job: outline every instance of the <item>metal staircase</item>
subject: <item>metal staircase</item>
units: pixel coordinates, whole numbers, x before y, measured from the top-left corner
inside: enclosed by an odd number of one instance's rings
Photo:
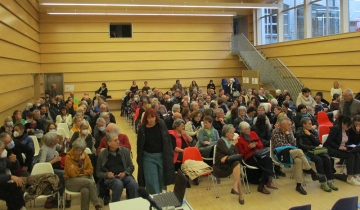
[[[300,93],[303,85],[292,73],[279,59],[275,58],[267,59],[258,51],[256,49],[243,34],[240,34],[231,36],[231,53],[238,55],[240,59],[246,66],[250,70],[259,70],[260,78],[261,83],[266,84],[266,83],[270,84],[276,88],[282,90],[287,89],[291,93],[292,97],[297,97],[298,93]]]

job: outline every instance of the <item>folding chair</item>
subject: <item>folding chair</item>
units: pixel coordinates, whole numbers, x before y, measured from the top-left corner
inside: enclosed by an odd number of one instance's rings
[[[321,111],[317,113],[317,121],[319,125],[322,125],[333,126],[333,123],[329,120],[328,116],[325,112]]]
[[[46,162],[42,162],[44,163],[39,163],[35,164],[32,170],[31,175],[36,175],[40,174],[49,173],[54,174],[53,168],[51,164],[52,163]],[[60,209],[60,195],[59,191],[55,192],[51,193],[53,194],[47,195],[41,195],[34,199],[34,203],[33,207],[36,207],[36,199],[45,198],[55,195],[59,196],[58,197],[58,210]]]
[[[353,196],[355,197],[342,198],[337,201],[334,205],[331,210],[358,210],[358,196]]]
[[[331,126],[320,124],[319,124],[318,131],[318,136],[321,143],[323,144],[323,135],[328,134],[329,134],[330,130],[330,127],[333,127]]]
[[[244,160],[243,159],[241,165],[241,169],[243,176],[241,178],[243,182],[245,191],[246,194],[250,194],[250,190],[247,176],[246,168],[255,170],[259,170],[260,169],[254,166],[251,166],[247,164],[246,164]],[[246,183],[245,181],[246,178]]]
[[[214,177],[213,173],[210,173],[208,177],[209,180],[206,190],[210,190],[211,189],[211,185],[210,180],[210,178],[213,185],[216,199],[217,198],[219,198],[219,194],[218,189],[217,180],[215,176]],[[206,158],[202,157],[203,160],[212,160],[214,165],[215,163],[216,148],[216,144],[214,147],[213,156],[213,158]]]
[[[37,137],[33,135],[28,136],[32,139],[34,146],[35,151],[34,156],[38,156],[40,149],[40,147]]]
[[[190,160],[203,161],[203,159],[199,150],[197,149],[199,148],[193,147],[188,147],[184,149],[183,157],[182,161],[182,165],[186,160]],[[210,175],[211,173],[212,172],[208,172],[203,174],[198,178],[201,178],[203,176]]]
[[[63,207],[62,205],[63,209],[64,210],[65,210],[66,194],[71,196],[70,197],[70,199],[72,195],[80,195],[81,197],[81,192],[75,192],[67,190],[65,186],[64,185],[65,191],[64,189],[64,194],[62,199]],[[95,181],[92,175],[92,179],[94,182],[95,184]],[[104,205],[102,204],[101,204],[102,206]]]
[[[57,125],[57,129],[61,128],[64,129],[65,133],[64,139],[65,138],[70,138],[70,131],[68,125],[69,124],[63,123],[58,123]]]

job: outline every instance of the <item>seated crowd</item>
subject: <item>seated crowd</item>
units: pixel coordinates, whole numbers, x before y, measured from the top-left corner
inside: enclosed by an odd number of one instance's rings
[[[352,149],[347,145],[360,145],[360,101],[352,97],[353,93],[349,88],[339,94],[334,91],[332,104],[323,99],[322,93],[317,93],[314,100],[310,94],[311,90],[305,87],[294,102],[288,90],[276,90],[274,96],[262,88],[258,90],[253,89],[241,90],[231,78],[228,87],[220,88],[217,93],[212,79],[204,92],[193,80],[189,88],[183,87],[178,79],[173,87],[164,93],[155,88],[150,88],[145,80],[143,89],[139,89],[135,80],[122,99],[121,115],[134,119],[135,130],[137,134],[136,160],[138,167],[133,164],[131,147],[128,136],[120,132],[114,116],[110,111],[106,102],[107,90],[104,82],[92,100],[87,92],[79,101],[72,93],[66,101],[52,89],[51,94],[27,104],[24,111],[16,110],[12,116],[6,117],[0,131],[0,199],[5,200],[9,209],[25,209],[22,188],[30,174],[35,163],[46,162],[50,163],[59,179],[60,197],[67,190],[81,193],[81,209],[89,209],[90,201],[97,210],[103,208],[98,198],[103,198],[106,206],[110,199],[110,189],[112,193],[112,202],[119,201],[125,187],[127,199],[138,197],[137,192],[138,187],[145,187],[150,194],[161,193],[169,185],[174,184],[177,169],[181,169],[184,150],[188,147],[197,147],[202,157],[213,160],[204,162],[213,167],[213,173],[219,183],[221,178],[229,177],[233,173],[234,183],[230,193],[238,195],[239,204],[244,204],[244,195],[241,189],[241,167],[245,167],[249,183],[257,184],[259,193],[270,194],[269,189],[276,189],[273,179],[286,175],[275,162],[281,162],[285,167],[290,166],[294,168],[294,177],[296,181],[296,191],[304,195],[308,194],[302,186],[304,172],[311,174],[311,178],[320,182],[320,188],[327,192],[339,190],[335,185],[332,157],[344,159],[347,171],[346,181],[350,184],[360,186],[360,150]],[[333,124],[326,141],[323,146],[318,135],[319,124],[316,117],[321,113],[325,113]],[[33,140],[30,136],[36,136],[41,147],[38,155],[34,157],[35,147]],[[70,131],[68,137],[57,129],[60,124]],[[310,167],[309,161],[315,162],[316,172]],[[269,147],[274,149],[275,157],[270,156]],[[261,170],[253,170],[245,165],[257,167]],[[134,170],[138,170],[137,180],[133,176]],[[323,151],[327,150],[318,155],[315,150]],[[193,184],[198,185],[198,180],[194,179]],[[8,168],[11,174],[5,172]],[[9,194],[9,189],[15,193]]]

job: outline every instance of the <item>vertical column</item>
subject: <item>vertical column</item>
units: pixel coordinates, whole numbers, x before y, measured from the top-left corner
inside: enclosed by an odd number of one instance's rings
[[[345,33],[349,32],[349,0],[340,0],[340,33]]]
[[[277,28],[278,42],[283,42],[284,40],[284,18],[282,13],[283,9],[283,0],[278,0],[278,4],[281,4],[281,8],[278,9],[277,14]]]
[[[257,27],[256,30],[256,35],[257,41],[257,45],[261,45],[263,44],[262,41],[262,34],[261,36],[262,30],[261,30],[263,26],[262,27],[260,16],[261,18],[261,9],[256,9],[256,12],[253,13],[257,15],[256,16],[254,22],[254,24],[255,22]],[[254,39],[254,43],[255,45],[255,41]]]
[[[311,38],[312,36],[312,28],[311,21],[312,23],[311,17],[312,19],[310,0],[304,0],[304,38]]]

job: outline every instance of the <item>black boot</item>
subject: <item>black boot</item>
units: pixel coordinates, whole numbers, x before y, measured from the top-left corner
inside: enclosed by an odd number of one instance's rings
[[[286,174],[283,172],[282,171],[280,166],[275,165],[274,167],[275,173],[277,176],[277,177],[282,176],[282,177],[286,177]]]
[[[307,193],[303,188],[301,185],[302,184],[298,184],[296,187],[296,192],[297,190],[300,194],[304,195],[307,195]]]

